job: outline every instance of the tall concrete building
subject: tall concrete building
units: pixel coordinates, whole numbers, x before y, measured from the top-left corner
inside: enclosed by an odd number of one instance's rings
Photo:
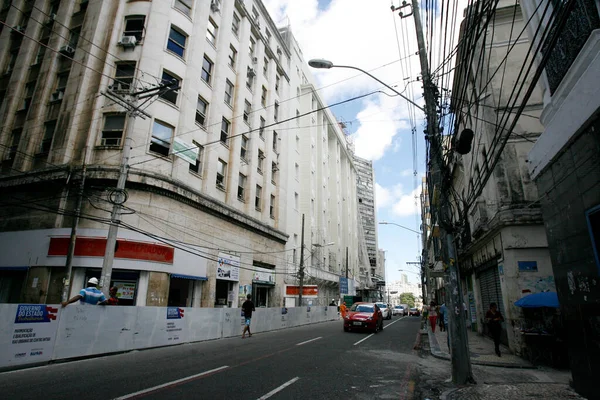
[[[355,163],[357,170],[357,184],[358,206],[360,221],[362,223],[372,277],[382,280],[384,273],[378,267],[377,259],[378,257],[377,224],[375,202],[375,191],[374,187],[375,179],[373,165],[372,161],[366,160],[359,157],[355,156]]]
[[[335,275],[326,277],[338,288],[342,256],[349,247],[353,276],[358,255],[355,204],[354,166],[331,114],[317,112],[309,74],[290,30],[276,27],[261,1],[84,1],[37,0],[5,2],[0,17],[7,25],[0,28],[0,61],[4,74],[0,77],[1,153],[0,302],[59,302],[64,279],[69,279],[74,293],[91,277],[100,275],[112,205],[121,197],[115,190],[126,135],[131,139],[123,214],[120,219],[112,280],[108,284],[117,286],[124,304],[166,306],[237,307],[240,299],[251,293],[257,306],[282,306],[299,267],[301,213],[309,216],[305,247],[312,255],[314,244],[324,246],[333,241],[322,261],[320,253],[312,264]],[[66,276],[65,265],[74,213],[81,189],[83,199],[71,278]],[[133,100],[132,93],[154,89],[161,83],[172,85],[151,99],[140,95],[138,117],[127,117],[124,105]],[[298,129],[297,116],[308,113],[316,122],[313,131]],[[314,192],[308,190],[301,175],[313,173]]]

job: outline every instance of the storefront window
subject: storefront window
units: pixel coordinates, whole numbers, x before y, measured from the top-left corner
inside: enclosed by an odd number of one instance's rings
[[[117,297],[119,300],[118,305],[123,306],[131,306],[135,305],[138,287],[139,273],[138,271],[133,271],[113,269],[111,279],[110,287],[116,286],[118,288]],[[95,277],[100,281],[101,269],[86,269],[85,282],[87,282],[90,278]],[[78,292],[81,288],[73,288],[72,294]]]

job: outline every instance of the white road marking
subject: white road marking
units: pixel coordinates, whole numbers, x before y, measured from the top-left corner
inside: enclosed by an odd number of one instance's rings
[[[383,329],[384,329],[397,322],[407,317],[405,316],[403,317],[402,317],[384,326],[383,325]]]
[[[321,339],[323,337],[316,337],[318,338],[314,338],[300,343],[296,344],[296,346],[299,346],[313,341]]]
[[[229,366],[224,366],[210,370],[197,374],[183,378],[169,382],[156,386],[136,392],[128,394],[127,395],[115,398],[114,400],[123,400],[132,398],[151,392],[158,390],[165,387],[171,386],[188,381],[192,380],[196,378],[214,373],[229,368]]]
[[[374,333],[373,333],[368,336],[353,344],[355,346],[370,338],[370,337],[374,335]],[[389,326],[407,317],[403,317],[401,318],[400,318],[395,321],[388,324],[384,326],[383,325],[383,330],[384,329]]]
[[[285,388],[289,386],[298,380],[299,380],[299,377],[296,377],[271,391],[257,399],[259,400],[263,400],[267,399]]]
[[[366,337],[355,343],[354,342],[354,346],[355,346],[366,340],[375,334],[373,333],[371,334]]]

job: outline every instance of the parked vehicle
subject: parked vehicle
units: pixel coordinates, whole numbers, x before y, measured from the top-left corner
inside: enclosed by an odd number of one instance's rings
[[[374,303],[358,302],[351,306],[344,319],[344,331],[357,330],[368,330],[376,333],[381,330],[383,330],[383,314],[381,309]]]
[[[420,316],[420,312],[418,308],[410,308],[409,312],[409,316]]]
[[[393,308],[393,315],[398,315],[402,316],[406,315],[406,312],[403,306],[398,305]]]
[[[387,320],[391,319],[392,318],[392,314],[390,309],[387,304],[379,302],[375,303],[380,309],[383,315],[383,318]]]

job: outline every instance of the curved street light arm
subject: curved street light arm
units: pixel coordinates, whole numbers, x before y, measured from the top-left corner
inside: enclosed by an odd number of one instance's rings
[[[360,68],[352,66],[342,65],[332,65],[331,67],[341,68],[345,68],[357,70],[367,75],[378,82],[386,87],[391,90],[405,100],[423,112],[425,112],[424,108],[408,98],[401,93],[368,72]]]

